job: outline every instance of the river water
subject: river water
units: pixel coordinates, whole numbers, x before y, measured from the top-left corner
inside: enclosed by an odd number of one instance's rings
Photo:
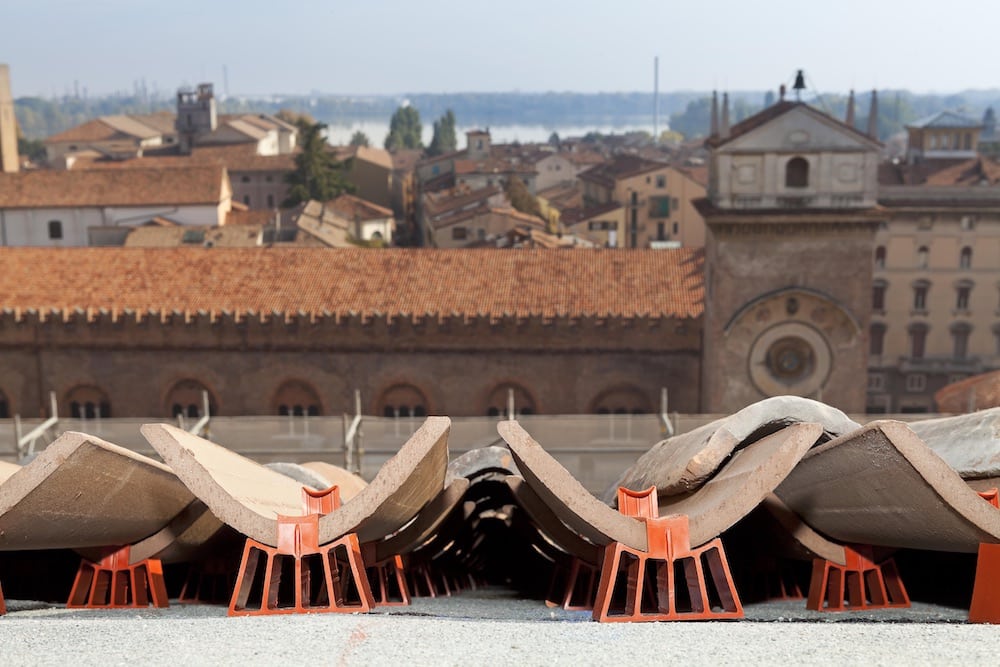
[[[562,138],[573,137],[581,137],[589,132],[596,131],[602,134],[621,134],[632,131],[653,132],[652,122],[645,123],[624,121],[616,124],[601,123],[593,125],[568,124],[564,125],[498,125],[488,127],[493,143],[537,143],[546,142],[554,131]],[[382,146],[389,132],[389,122],[366,119],[361,119],[344,123],[330,123],[327,132],[329,144],[342,145],[348,144],[354,132],[360,130],[367,135],[372,146]],[[459,148],[465,147],[464,134],[468,130],[488,128],[474,126],[458,126],[456,130]],[[432,123],[423,123],[422,132],[423,142],[425,146],[430,144],[433,132]],[[665,130],[666,126],[661,126],[660,131]]]

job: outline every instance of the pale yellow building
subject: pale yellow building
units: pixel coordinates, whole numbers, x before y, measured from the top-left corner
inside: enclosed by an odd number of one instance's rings
[[[889,210],[888,222],[877,234],[873,262],[873,312],[870,334],[868,412],[925,412],[935,410],[933,394],[945,385],[979,373],[1000,368],[1000,166],[978,158],[938,172],[919,185],[881,185],[879,203]]]
[[[704,222],[692,202],[705,196],[705,188],[690,176],[669,165],[629,155],[619,155],[580,174],[579,179],[583,187],[584,209],[602,207],[614,203],[625,207],[624,227],[617,230],[615,247],[665,247],[681,245],[695,247],[704,245]]]

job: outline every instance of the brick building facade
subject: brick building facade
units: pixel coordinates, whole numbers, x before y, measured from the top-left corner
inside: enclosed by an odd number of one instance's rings
[[[159,417],[201,414],[201,390],[207,390],[214,415],[336,414],[352,410],[354,390],[361,390],[364,410],[371,414],[502,415],[511,389],[518,413],[650,412],[657,408],[662,386],[670,391],[672,410],[698,411],[702,258],[699,251],[594,251],[235,249],[3,249],[0,291],[10,295],[0,316],[0,397],[10,414],[40,416],[50,390],[55,392],[63,414]],[[38,270],[47,271],[45,281],[31,275]]]

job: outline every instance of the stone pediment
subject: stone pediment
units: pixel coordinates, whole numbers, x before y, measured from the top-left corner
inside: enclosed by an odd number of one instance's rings
[[[841,151],[864,152],[877,150],[880,144],[856,130],[804,104],[794,104],[770,118],[760,118],[770,113],[768,109],[734,126],[731,138],[720,142],[716,150],[720,153],[760,153],[797,151],[801,152]]]

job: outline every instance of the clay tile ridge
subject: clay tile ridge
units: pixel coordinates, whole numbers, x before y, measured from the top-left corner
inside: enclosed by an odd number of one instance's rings
[[[433,317],[502,318],[504,313],[524,313],[546,317],[569,317],[677,319],[698,318],[703,312],[703,252],[695,249],[657,250],[581,249],[565,252],[525,249],[445,249],[203,248],[0,248],[0,289],[6,309],[69,312],[107,310],[149,312],[169,319],[170,313],[231,312],[239,316],[256,313],[307,313],[324,317],[395,315],[417,312]],[[39,267],[55,267],[59,270],[39,271]]]

